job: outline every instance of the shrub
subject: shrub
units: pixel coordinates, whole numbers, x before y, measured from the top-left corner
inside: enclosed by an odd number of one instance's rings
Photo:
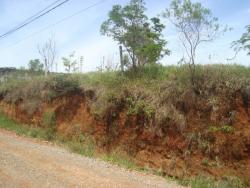
[[[54,111],[46,111],[45,113],[44,111],[41,122],[42,125],[46,130],[47,139],[49,140],[53,139],[56,129],[56,117]]]
[[[94,155],[95,149],[95,144],[92,138],[91,137],[86,135],[80,134],[78,138],[74,138],[66,142],[67,147],[72,151],[79,154],[89,157],[92,157]]]
[[[219,132],[220,131],[226,133],[233,133],[234,132],[234,128],[232,126],[228,125],[224,125],[220,127],[212,126],[211,125],[208,129],[209,132]]]
[[[226,133],[230,133],[234,132],[234,128],[231,126],[227,125],[223,125],[220,129],[222,132]]]
[[[136,100],[130,97],[128,97],[127,99],[126,97],[126,102],[128,109],[127,114],[130,115],[142,115],[142,114],[146,115],[147,118],[152,118],[155,112],[155,111],[151,106],[144,104],[146,103],[142,100]]]
[[[57,76],[52,76],[48,81],[47,79],[47,84],[49,89],[56,92],[57,96],[63,95],[67,93],[75,91],[79,91],[80,89],[80,85],[79,81],[76,77],[69,75],[55,75]]]

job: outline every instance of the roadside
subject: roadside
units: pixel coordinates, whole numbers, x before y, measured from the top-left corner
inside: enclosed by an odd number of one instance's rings
[[[6,117],[4,114],[0,113],[0,161],[4,161],[0,163],[0,187],[37,187],[38,184],[32,184],[28,186],[27,182],[32,182],[32,179],[42,182],[53,182],[56,184],[50,183],[43,186],[46,187],[58,187],[56,182],[63,183],[59,187],[64,187],[68,182],[71,187],[86,187],[85,184],[91,182],[90,179],[97,178],[96,182],[104,187],[181,187],[177,182],[183,185],[189,186],[193,188],[214,188],[245,187],[239,179],[224,180],[216,181],[214,178],[206,176],[199,176],[181,180],[176,179],[176,183],[170,178],[162,177],[161,171],[155,171],[151,169],[144,168],[140,168],[129,158],[122,156],[118,153],[104,154],[98,156],[94,155],[95,147],[89,138],[83,137],[79,140],[70,140],[58,134],[51,135],[46,129],[40,128],[18,123]],[[93,180],[94,184],[86,184],[89,187],[95,187],[95,181]],[[23,168],[29,171],[27,173],[22,171]],[[26,182],[23,186],[23,178]],[[75,180],[78,184],[72,184]],[[86,181],[80,180],[81,178],[86,179]],[[30,171],[31,175],[27,176]],[[89,178],[89,173],[92,173]],[[33,177],[32,172],[35,173]]]
[[[97,159],[88,158],[77,154],[71,153],[64,149],[46,142],[44,142],[34,139],[21,137],[11,132],[0,129],[0,179],[0,187],[82,187],[154,187],[165,188],[170,187],[172,188],[180,186],[172,182],[168,182],[163,178],[134,171],[126,170],[117,166],[106,163]]]

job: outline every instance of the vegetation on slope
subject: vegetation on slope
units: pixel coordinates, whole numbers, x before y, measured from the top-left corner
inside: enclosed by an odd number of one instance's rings
[[[204,169],[217,177],[229,170],[234,166],[239,164],[243,166],[248,164],[249,152],[247,148],[249,143],[249,116],[248,112],[250,95],[250,69],[246,67],[237,65],[211,65],[197,66],[196,72],[198,93],[193,90],[186,65],[174,66],[149,65],[123,72],[95,72],[84,74],[54,74],[47,77],[26,73],[16,79],[13,77],[0,85],[1,107],[5,113],[19,121],[27,123],[45,129],[46,139],[53,139],[53,135],[60,132],[67,138],[79,141],[84,134],[91,135],[97,148],[111,154],[104,159],[111,161],[117,161],[115,157],[109,159],[114,151],[119,150],[133,158],[139,166],[159,170],[162,174],[182,178],[193,176],[198,172],[205,173]],[[242,176],[243,168],[235,167],[237,169],[231,175]],[[76,142],[79,144],[72,144],[72,148],[81,148],[82,142]],[[168,170],[175,160],[175,170]],[[130,165],[129,161],[124,163]]]

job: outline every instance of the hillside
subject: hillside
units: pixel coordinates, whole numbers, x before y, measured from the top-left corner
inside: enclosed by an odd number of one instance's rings
[[[57,134],[63,135],[67,138],[76,141],[80,144],[87,144],[83,138],[90,137],[93,141],[94,147],[93,156],[97,156],[103,153],[110,155],[115,154],[128,157],[130,161],[142,168],[152,169],[162,175],[182,179],[191,178],[199,175],[214,177],[219,180],[235,181],[250,182],[250,68],[236,65],[211,65],[197,66],[197,83],[195,91],[190,83],[189,73],[185,66],[171,66],[165,67],[157,65],[142,67],[132,71],[128,70],[124,73],[118,72],[96,72],[84,74],[59,74],[46,77],[33,74],[27,75],[21,79],[10,79],[0,85],[0,106],[2,113],[16,121],[47,130],[48,140]]]

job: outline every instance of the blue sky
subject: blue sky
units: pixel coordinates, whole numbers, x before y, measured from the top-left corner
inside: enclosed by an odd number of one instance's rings
[[[124,4],[128,2],[127,0],[106,0],[101,4],[57,25],[38,33],[36,32],[76,12],[99,1],[97,0],[70,0],[68,3],[12,35],[4,39],[0,39],[0,56],[1,58],[0,67],[9,66],[14,67],[27,66],[29,59],[39,58],[37,46],[54,34],[57,45],[57,53],[58,71],[64,71],[61,60],[61,56],[66,56],[74,50],[77,56],[84,56],[85,61],[83,67],[84,72],[97,70],[95,69],[100,65],[104,55],[105,61],[114,64],[118,63],[118,46],[112,39],[100,35],[100,25],[107,17],[108,12],[112,7],[113,4]],[[231,42],[238,39],[244,31],[244,26],[249,25],[250,11],[250,0],[199,0],[204,6],[211,9],[213,13],[219,20],[222,25],[228,25],[233,28],[233,31],[229,32],[222,36],[214,42],[202,46],[199,50],[197,59],[199,63],[237,63],[250,66],[250,60],[242,51],[234,61],[227,61],[227,58],[233,57],[234,53],[230,46]],[[0,0],[0,33],[3,33],[20,23],[30,16],[52,3],[55,0]],[[161,63],[165,65],[174,64],[182,57],[184,53],[174,27],[165,20],[166,28],[164,32],[164,36],[168,42],[168,48],[172,51],[171,55],[162,59]],[[146,0],[147,12],[149,17],[155,16],[160,13],[169,6],[170,0]]]

